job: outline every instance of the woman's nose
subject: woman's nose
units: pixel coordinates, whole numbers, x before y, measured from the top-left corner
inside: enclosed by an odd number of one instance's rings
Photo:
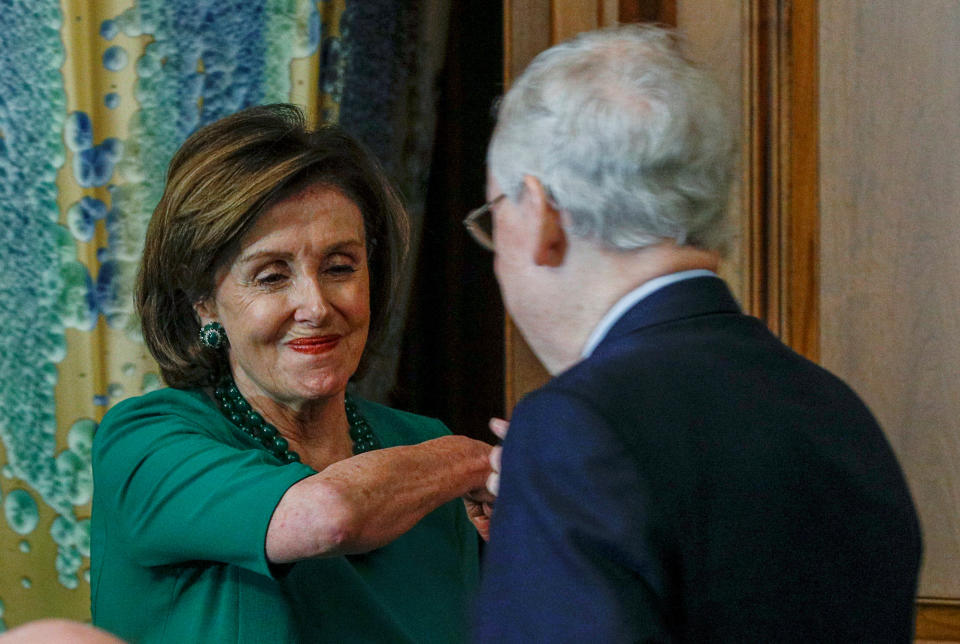
[[[295,318],[298,322],[311,323],[321,323],[329,312],[330,307],[322,284],[317,278],[300,280],[297,290],[297,299],[295,313]]]

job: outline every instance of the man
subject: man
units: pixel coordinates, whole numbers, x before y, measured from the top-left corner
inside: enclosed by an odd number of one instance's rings
[[[555,378],[517,405],[503,449],[500,489],[475,617],[476,642],[739,642],[910,641],[921,544],[915,511],[900,469],[877,423],[855,393],[836,377],[788,349],[757,319],[744,315],[716,271],[725,236],[724,211],[733,174],[735,140],[714,83],[679,53],[675,36],[659,29],[631,27],[583,35],[540,54],[503,99],[488,155],[488,197],[493,218],[492,238],[485,238],[471,215],[474,232],[495,250],[495,270],[507,309],[536,354]]]

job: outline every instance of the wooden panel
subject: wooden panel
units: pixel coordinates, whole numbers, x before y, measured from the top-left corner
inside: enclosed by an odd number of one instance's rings
[[[553,0],[552,17],[552,44],[565,40],[581,32],[597,29],[600,25],[600,19],[604,4],[603,0]]]
[[[523,70],[537,54],[551,46],[552,30],[551,0],[504,0],[504,82],[507,87]],[[504,323],[504,350],[505,354],[504,395],[505,412],[508,417],[516,403],[524,394],[541,386],[549,380],[549,374],[533,353],[510,318],[506,316]]]
[[[648,22],[671,26],[678,26],[678,13],[677,0],[619,0],[619,19],[621,23]],[[709,2],[703,5],[709,10]]]
[[[817,134],[818,130],[817,25],[816,1],[751,0],[742,4],[745,30],[743,42],[743,159],[741,231],[744,239],[740,251],[741,285],[746,310],[762,318],[791,347],[815,361],[818,357],[819,303],[817,262],[819,235]]]
[[[601,27],[608,27],[617,24],[620,19],[619,0],[600,0],[599,5],[599,22]]]
[[[741,122],[741,127],[747,134],[751,133],[748,115],[752,112],[743,110],[743,77],[746,66],[742,57],[748,24],[744,19],[742,2],[738,0],[681,0],[675,10],[676,26],[685,38],[688,52],[693,59],[708,67],[716,76],[730,102],[729,109],[731,116]],[[748,308],[750,299],[747,295],[750,260],[745,251],[752,227],[750,223],[751,213],[760,211],[759,205],[755,210],[743,205],[744,193],[740,185],[750,185],[750,181],[735,182],[728,209],[728,216],[735,231],[735,236],[720,269],[720,274],[728,283],[740,302]],[[749,170],[752,166],[745,148],[739,167]]]
[[[955,642],[960,641],[960,605],[956,602],[942,602],[922,601],[918,603],[915,637],[917,642]]]
[[[906,471],[923,525],[925,554],[919,594],[926,597],[960,597],[960,340],[960,146],[960,79],[955,66],[960,57],[960,3],[952,0],[820,0],[821,150],[821,355],[823,363],[846,379],[861,394],[878,417]]]
[[[504,0],[504,80],[506,85],[516,78],[536,55],[551,45],[551,0]]]
[[[732,101],[731,113],[740,114],[742,134],[741,177],[731,196],[730,218],[738,234],[720,271],[748,312],[762,318],[790,347],[815,360],[818,352],[817,277],[818,211],[816,29],[816,2],[778,0],[679,0],[676,19],[694,58],[713,68]]]
[[[765,2],[776,15],[771,26],[771,110],[768,142],[771,146],[769,194],[766,318],[768,323],[789,346],[812,360],[817,360],[819,351],[818,278],[819,234],[817,138],[818,134],[817,1],[781,1]]]
[[[777,68],[771,61],[771,40],[775,41],[776,30],[770,28],[776,21],[776,14],[771,15],[770,3],[751,1],[744,4],[744,35],[741,41],[743,66],[742,87],[742,171],[739,189],[742,195],[740,219],[739,280],[732,282],[740,287],[741,301],[747,312],[761,318],[769,318],[767,305],[768,297],[769,201],[776,165],[770,162],[771,151],[770,136],[776,120],[773,116],[775,100],[772,68]]]
[[[507,316],[505,327],[505,407],[508,417],[514,407],[525,394],[538,388],[547,382],[550,376],[523,338],[515,323]]]

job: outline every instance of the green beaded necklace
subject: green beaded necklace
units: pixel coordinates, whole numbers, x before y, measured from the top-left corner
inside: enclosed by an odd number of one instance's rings
[[[300,456],[290,449],[286,440],[279,433],[276,428],[265,420],[259,413],[254,410],[238,389],[232,377],[228,374],[213,391],[221,412],[235,425],[248,435],[258,440],[262,446],[284,463],[300,462]],[[347,396],[344,401],[349,425],[349,432],[353,445],[353,454],[357,454],[381,448],[379,441],[351,398]]]

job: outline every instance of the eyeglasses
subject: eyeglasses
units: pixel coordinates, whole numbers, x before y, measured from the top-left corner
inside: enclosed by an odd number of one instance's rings
[[[501,194],[483,205],[469,212],[463,221],[464,225],[474,240],[481,246],[490,251],[495,250],[492,234],[493,224],[491,212],[492,208],[507,195]]]

